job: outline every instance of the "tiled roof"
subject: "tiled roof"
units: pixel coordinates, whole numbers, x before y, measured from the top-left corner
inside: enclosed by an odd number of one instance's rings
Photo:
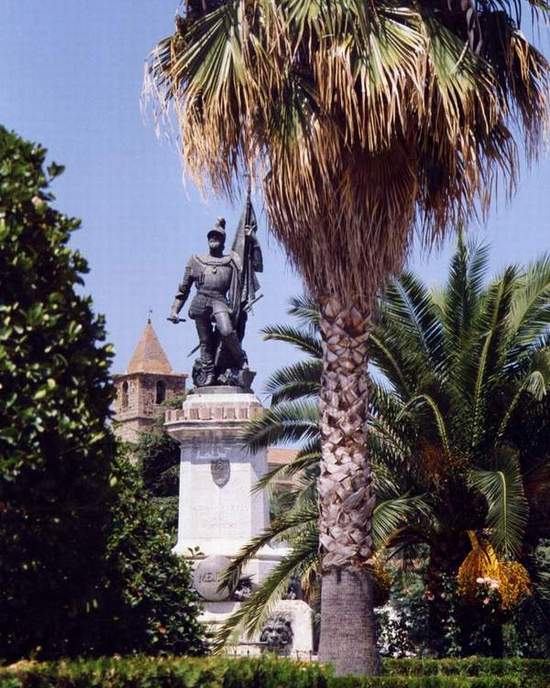
[[[148,321],[134,352],[127,369],[127,373],[145,373],[168,374],[172,374],[172,368],[166,355],[149,320]]]
[[[274,447],[268,447],[267,454],[267,460],[268,464],[274,464],[279,465],[288,463],[294,459],[298,452],[297,449],[282,448]]]

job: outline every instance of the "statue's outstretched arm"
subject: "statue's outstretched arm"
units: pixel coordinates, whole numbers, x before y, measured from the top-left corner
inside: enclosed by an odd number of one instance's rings
[[[180,283],[171,308],[171,313],[169,319],[177,319],[179,313],[186,301],[188,297],[195,278],[193,274],[192,258],[187,265],[181,283]]]

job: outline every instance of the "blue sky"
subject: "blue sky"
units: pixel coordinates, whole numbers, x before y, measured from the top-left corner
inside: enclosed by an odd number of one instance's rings
[[[165,320],[188,255],[205,250],[205,235],[219,214],[226,216],[229,229],[234,228],[241,209],[212,198],[202,200],[189,181],[184,188],[179,158],[173,146],[156,138],[152,125],[143,121],[139,102],[145,56],[158,39],[171,33],[177,0],[3,0],[0,28],[0,123],[49,148],[50,158],[67,166],[65,174],[54,183],[58,208],[83,219],[83,227],[72,240],[90,262],[91,271],[86,280],[86,289],[93,297],[96,311],[106,313],[109,336],[117,351],[114,372],[123,372],[145,323],[148,309],[153,308],[153,324],[176,371],[189,371],[186,353],[194,346],[196,338],[192,322],[175,327]],[[492,245],[491,265],[494,273],[510,262],[528,262],[550,246],[550,159],[547,153],[531,171],[523,173],[517,194],[509,205],[502,200],[485,226],[470,228]],[[301,291],[301,284],[273,239],[268,239],[262,226],[265,272],[261,279],[264,297],[250,321],[246,343],[252,367],[258,370],[257,392],[271,371],[294,357],[290,350],[278,344],[262,342],[259,330],[264,324],[283,321],[288,298]],[[431,285],[443,280],[450,250],[448,246],[428,256],[415,249],[409,262]],[[548,27],[541,27],[541,39],[549,56]]]

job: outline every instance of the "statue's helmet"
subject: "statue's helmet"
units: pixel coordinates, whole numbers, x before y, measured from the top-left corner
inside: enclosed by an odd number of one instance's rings
[[[223,217],[219,217],[216,222],[213,228],[208,231],[207,238],[209,238],[213,234],[218,234],[225,240],[226,232],[225,228],[226,222]]]

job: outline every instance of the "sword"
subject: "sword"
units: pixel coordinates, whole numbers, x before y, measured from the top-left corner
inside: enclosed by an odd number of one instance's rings
[[[244,308],[244,312],[250,312],[250,311],[255,304],[265,295],[261,294],[257,297]]]
[[[196,347],[191,350],[187,356],[188,359],[190,357],[200,349],[200,344],[196,346]]]
[[[265,295],[261,294],[257,297],[251,302],[242,310],[245,312],[249,312],[252,308],[252,307]],[[191,350],[187,356],[187,358],[191,357],[194,354],[200,349],[200,344],[199,344]]]

